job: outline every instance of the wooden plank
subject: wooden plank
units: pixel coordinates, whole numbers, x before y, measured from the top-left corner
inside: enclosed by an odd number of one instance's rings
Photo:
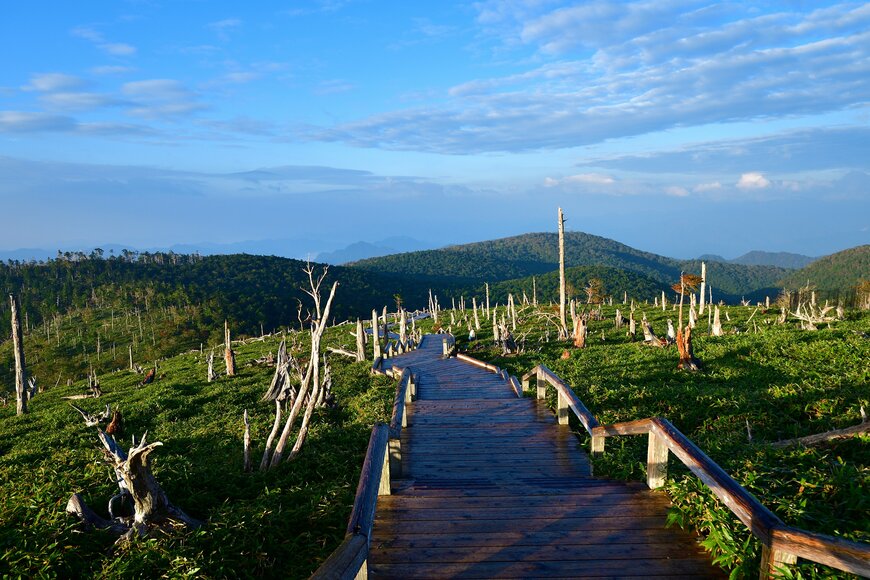
[[[614,560],[624,562],[630,567],[629,561],[638,560],[656,561],[685,559],[703,554],[704,550],[699,545],[689,546],[661,541],[657,543],[640,543],[604,542],[599,545],[574,544],[524,545],[521,540],[514,544],[491,546],[466,546],[462,545],[406,548],[390,547],[381,544],[373,546],[371,550],[379,561],[390,562],[413,561],[417,563],[458,562],[533,562],[537,561],[576,562],[581,571],[589,561],[605,561]]]
[[[563,531],[551,531],[539,530],[532,534],[523,531],[479,533],[472,532],[448,534],[434,533],[403,534],[386,536],[375,531],[372,544],[378,548],[406,548],[410,549],[461,546],[468,547],[501,546],[506,547],[519,545],[528,546],[591,546],[610,544],[637,544],[656,545],[663,542],[660,527],[625,530],[608,530],[590,529]],[[686,538],[668,538],[667,543],[687,549],[699,549],[697,543]]]
[[[501,521],[557,518],[571,515],[579,519],[607,517],[660,516],[664,518],[661,507],[643,502],[635,504],[618,503],[613,505],[601,505],[585,506],[581,509],[571,511],[563,509],[561,505],[539,506],[534,508],[516,507],[494,507],[479,511],[456,509],[428,508],[424,510],[419,510],[412,507],[383,505],[377,516],[391,516],[405,522],[414,520],[447,521],[499,520]]]
[[[531,578],[535,577],[562,578],[586,578],[603,577],[607,578],[646,577],[670,577],[685,576],[697,578],[712,577],[725,577],[724,574],[713,569],[710,564],[694,559],[672,559],[670,560],[605,560],[586,562],[581,568],[574,562],[549,561],[517,562],[467,562],[408,563],[404,562],[370,564],[370,573],[373,578]]]
[[[662,512],[657,514],[633,515],[620,514],[612,515],[607,514],[585,517],[566,515],[545,518],[541,517],[528,518],[521,520],[492,519],[488,520],[417,520],[399,521],[393,515],[377,514],[374,533],[379,537],[417,533],[418,534],[478,533],[511,532],[530,533],[534,531],[562,532],[586,529],[607,530],[629,530],[654,529],[660,532],[665,530],[666,515]]]

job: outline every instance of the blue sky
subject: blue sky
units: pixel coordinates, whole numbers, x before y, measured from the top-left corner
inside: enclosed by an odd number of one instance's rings
[[[0,249],[117,243],[141,247],[286,238],[289,253],[326,251],[355,241],[405,235],[440,245],[555,229],[556,206],[565,208],[568,228],[610,237],[639,248],[680,257],[716,252],[730,258],[753,248],[821,255],[870,241],[870,4],[795,2],[569,2],[547,0],[416,3],[367,0],[318,0],[289,2],[149,1],[29,1],[4,6],[0,37]]]

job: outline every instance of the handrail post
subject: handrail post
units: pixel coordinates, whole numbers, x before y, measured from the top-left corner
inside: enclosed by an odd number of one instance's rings
[[[659,436],[651,429],[648,436],[647,471],[647,484],[650,489],[658,489],[666,483],[668,455],[669,451],[664,438]]]
[[[563,396],[561,392],[557,392],[557,416],[558,424],[563,425],[569,425],[568,404],[567,399]]]
[[[388,458],[386,467],[389,474],[388,479],[387,493],[380,495],[389,495],[389,480],[402,477],[402,463],[401,438],[393,438],[391,433],[391,436],[388,442]]]
[[[790,564],[795,564],[797,560],[797,556],[777,549],[772,541],[770,546],[762,544],[762,551],[759,575],[760,580],[765,580],[776,577],[779,573],[778,569]]]
[[[537,373],[537,381],[536,385],[537,389],[537,399],[546,399],[546,382],[543,375],[543,371],[539,369]]]
[[[378,496],[387,495],[391,495],[391,453],[388,451],[385,455],[381,470],[381,474],[378,491]],[[390,447],[392,440],[388,439],[388,447]]]
[[[448,341],[446,337],[442,339],[442,353],[443,357],[447,358],[449,355],[449,350]]]
[[[605,449],[605,437],[601,435],[591,435],[591,453],[596,454],[603,453]]]

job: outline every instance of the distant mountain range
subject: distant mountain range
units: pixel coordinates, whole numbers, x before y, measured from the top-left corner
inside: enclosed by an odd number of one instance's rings
[[[435,245],[412,238],[403,236],[394,236],[373,243],[362,241],[356,242],[341,249],[329,252],[323,252],[317,255],[317,260],[324,263],[340,265],[369,258],[414,251],[430,249],[436,247]]]
[[[699,257],[698,260],[748,265],[774,266],[789,269],[801,269],[819,258],[804,255],[786,252],[770,252],[755,250],[730,260],[718,255],[712,254],[706,254]]]

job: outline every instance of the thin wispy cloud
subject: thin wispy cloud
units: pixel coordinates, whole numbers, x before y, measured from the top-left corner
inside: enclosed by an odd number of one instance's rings
[[[71,29],[71,34],[76,37],[89,41],[102,51],[109,55],[116,56],[132,56],[137,52],[137,48],[130,44],[121,42],[107,41],[101,32],[92,27],[82,26]]]

